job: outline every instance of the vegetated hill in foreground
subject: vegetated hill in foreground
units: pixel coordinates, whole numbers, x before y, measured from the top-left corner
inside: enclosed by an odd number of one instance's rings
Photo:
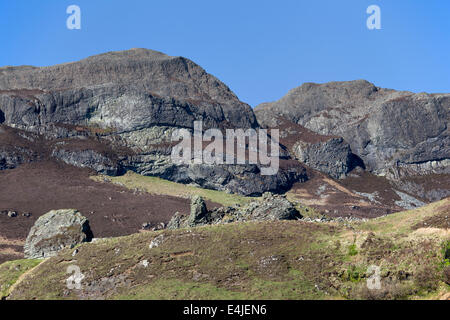
[[[10,279],[1,289],[2,294],[10,299],[343,299],[393,299],[416,298],[449,299],[450,280],[449,269],[450,241],[448,216],[450,212],[450,198],[410,211],[402,212],[364,222],[337,222],[319,223],[300,221],[290,221],[237,223],[171,231],[147,232],[119,238],[106,239],[62,251],[58,256],[48,259],[31,269],[23,261],[11,262],[0,266],[0,279]],[[82,281],[80,290],[71,290],[66,287],[67,267],[77,265],[85,277]],[[371,290],[367,288],[367,278],[371,276],[368,267],[373,265],[380,267],[381,289]],[[24,274],[19,275],[17,270],[23,270]]]

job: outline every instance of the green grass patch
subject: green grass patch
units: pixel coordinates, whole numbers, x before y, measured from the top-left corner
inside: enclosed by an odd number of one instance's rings
[[[27,259],[20,260],[10,261],[3,263],[0,267],[0,299],[9,295],[9,291],[19,278],[19,277],[39,264],[43,260]]]
[[[350,256],[354,256],[358,254],[357,248],[356,244],[351,244],[348,248],[348,255]]]
[[[413,210],[409,210],[395,213],[382,217],[370,220],[362,223],[358,223],[357,228],[360,230],[376,232],[381,235],[395,234],[398,235],[405,235],[411,232],[413,227],[425,219],[433,216],[438,212],[442,212],[448,205],[448,198]]]
[[[247,197],[222,191],[211,190],[189,185],[173,182],[156,177],[144,176],[131,172],[127,172],[124,176],[112,177],[100,175],[91,177],[94,181],[101,182],[110,182],[127,188],[133,190],[138,190],[153,194],[162,195],[166,195],[178,197],[189,198],[194,195],[198,195],[207,200],[218,203],[224,206],[231,206],[237,204],[245,204],[256,199],[253,197]]]
[[[228,300],[239,299],[244,299],[244,294],[239,292],[234,292],[223,288],[219,288],[211,284],[206,283],[183,281],[176,279],[162,279],[151,282],[153,283],[134,288],[124,293],[120,293],[112,298],[115,300],[185,300],[211,300],[224,299]]]
[[[443,263],[443,267],[450,267],[450,240],[448,240],[444,242],[442,246],[442,255],[444,259]]]

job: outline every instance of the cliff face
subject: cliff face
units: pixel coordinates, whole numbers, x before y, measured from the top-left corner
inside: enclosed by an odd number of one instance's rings
[[[165,125],[192,128],[193,121],[202,119],[208,127],[234,126],[245,128],[258,126],[255,117],[250,107],[242,102],[220,81],[190,60],[180,57],[173,57],[154,51],[142,49],[133,49],[125,52],[113,52],[91,57],[81,61],[44,68],[28,67],[12,67],[0,68],[0,102],[3,120],[7,124],[29,129],[47,124],[56,122],[87,125],[96,124],[102,127],[113,127],[119,131],[129,131],[146,128],[156,125]]]
[[[170,159],[172,143],[171,138],[174,129],[185,128],[192,131],[195,121],[203,120],[203,131],[212,128],[259,128],[251,107],[240,101],[229,88],[192,61],[182,57],[173,57],[147,49],[133,49],[128,51],[106,53],[77,62],[41,68],[25,66],[0,68],[0,123],[21,130],[41,135],[52,143],[47,143],[46,155],[79,167],[88,167],[100,173],[116,175],[128,170],[184,183],[194,183],[203,187],[250,195],[259,195],[266,191],[277,192],[288,189],[294,182],[306,179],[305,169],[298,163],[288,168],[284,166],[275,176],[262,176],[258,165],[209,166],[205,165],[175,165]],[[0,147],[0,168],[11,168],[26,160],[21,154],[5,154]]]
[[[41,68],[28,66],[0,68],[0,124],[18,129],[17,135],[32,143],[27,147],[14,141],[0,146],[0,169],[10,169],[27,162],[53,158],[78,167],[88,167],[100,173],[119,175],[128,170],[183,183],[193,183],[202,187],[249,195],[259,195],[267,191],[278,192],[288,190],[294,183],[307,180],[308,176],[303,164],[337,179],[346,177],[356,167],[395,179],[420,175],[449,173],[450,153],[450,136],[448,126],[450,110],[450,94],[416,94],[379,88],[366,81],[336,82],[321,84],[308,83],[292,90],[279,101],[260,105],[253,111],[248,105],[240,101],[228,87],[190,60],[144,49],[134,49],[127,51],[106,53],[76,62]],[[259,165],[248,164],[242,165],[178,165],[171,162],[172,134],[178,128],[192,129],[196,120],[203,120],[203,130],[210,128],[250,128],[269,127],[280,129],[282,149],[279,173],[273,176],[263,176]],[[449,194],[441,184],[436,200]],[[41,151],[35,149],[38,144],[31,141],[43,138]]]
[[[352,152],[362,159],[366,168],[375,173],[397,176],[414,174],[449,173],[450,153],[450,136],[449,129],[450,107],[450,94],[434,94],[402,92],[379,88],[366,81],[360,80],[347,82],[334,82],[322,84],[308,83],[292,90],[284,97],[278,101],[260,105],[254,109],[258,120],[263,126],[276,126],[276,115],[301,125],[319,134],[341,136],[350,144]]]

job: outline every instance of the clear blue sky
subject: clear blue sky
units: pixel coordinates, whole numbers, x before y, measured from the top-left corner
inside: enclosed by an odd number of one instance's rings
[[[450,0],[308,0],[277,1],[255,0],[171,0],[0,0],[0,65],[32,65],[43,66],[72,61],[103,52],[138,47],[153,49],[175,56],[184,56],[196,62],[223,81],[244,101],[254,106],[260,103],[279,99],[289,90],[306,82],[324,82],[338,80],[366,79],[382,87],[421,92],[450,92]],[[80,5],[82,13],[82,30],[68,30],[66,26],[66,8],[72,4]],[[368,30],[366,26],[366,9],[371,3],[381,7],[382,30]]]

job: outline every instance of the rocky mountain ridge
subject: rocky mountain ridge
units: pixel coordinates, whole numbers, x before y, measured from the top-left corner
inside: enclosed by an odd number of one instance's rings
[[[76,62],[41,68],[27,66],[0,68],[0,123],[5,133],[12,126],[22,141],[0,145],[0,169],[12,169],[23,163],[53,158],[74,166],[91,169],[102,174],[119,175],[129,170],[142,174],[206,188],[253,196],[261,195],[265,192],[285,192],[296,183],[310,180],[315,169],[335,179],[345,179],[356,167],[389,178],[399,189],[412,193],[417,192],[433,200],[441,199],[450,193],[444,182],[449,173],[450,143],[448,127],[450,94],[416,94],[379,88],[364,80],[320,84],[308,83],[290,91],[288,95],[276,102],[263,104],[253,110],[238,99],[227,86],[193,62],[183,57],[171,57],[159,52],[143,49],[106,53]],[[259,164],[230,165],[173,164],[170,157],[173,144],[171,138],[173,131],[182,128],[192,131],[194,121],[202,120],[204,130],[211,128],[280,128],[281,157],[279,173],[273,176],[262,176]],[[423,186],[403,179],[434,174],[439,181],[439,188]],[[35,148],[43,144],[45,149]]]
[[[380,88],[364,80],[333,82],[322,84],[306,83],[299,87],[291,90],[286,96],[276,102],[261,104],[254,109],[260,124],[267,127],[277,125],[276,115],[303,126],[316,133],[324,135],[333,135],[342,137],[350,144],[352,152],[360,157],[368,170],[380,175],[402,175],[438,173],[449,174],[450,152],[450,135],[449,131],[450,107],[450,94],[433,94],[404,92]]]
[[[256,120],[249,106],[239,101],[227,86],[188,59],[181,57],[171,57],[159,52],[143,49],[134,49],[126,51],[105,53],[76,62],[48,67],[12,67],[0,68],[0,88],[2,95],[2,110],[7,124],[23,127],[30,127],[60,122],[80,125],[96,123],[104,127],[113,127],[120,131],[128,131],[159,124],[173,125],[183,127],[192,127],[193,119],[202,119],[207,126],[231,125],[241,127],[257,127]],[[13,107],[17,108],[12,112]]]

